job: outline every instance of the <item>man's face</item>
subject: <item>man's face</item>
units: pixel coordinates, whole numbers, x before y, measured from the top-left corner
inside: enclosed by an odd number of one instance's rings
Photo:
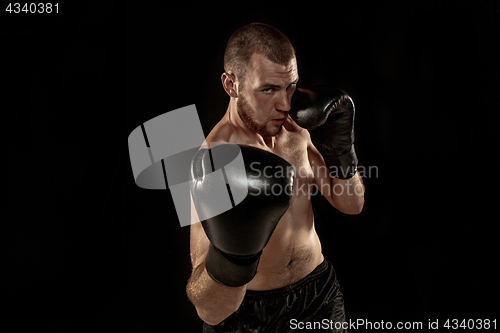
[[[273,136],[277,135],[280,131],[285,120],[287,118],[292,96],[295,91],[298,78],[297,66],[295,56],[285,67],[273,62],[262,55],[255,53],[251,58],[246,73],[243,86],[238,92],[237,107],[239,116],[248,127],[264,137]]]

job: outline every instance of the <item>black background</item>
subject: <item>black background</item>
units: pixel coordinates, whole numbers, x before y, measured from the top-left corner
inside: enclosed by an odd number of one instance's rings
[[[348,318],[376,321],[422,321],[426,328],[428,320],[495,318],[498,314],[497,204],[499,181],[500,9],[498,1],[333,1],[329,3],[277,1],[220,5],[173,4],[162,3],[125,5],[119,2],[60,4],[58,14],[1,14],[1,100],[2,194],[1,274],[4,279],[0,295],[2,332],[200,332],[201,323],[184,292],[189,273],[189,227],[180,228],[169,191],[142,190],[135,185],[128,155],[127,138],[131,131],[142,123],[165,112],[195,103],[206,135],[226,111],[228,99],[219,83],[226,40],[236,28],[253,21],[268,22],[284,32],[296,47],[301,85],[324,82],[346,89],[356,103],[356,147],[361,166],[376,166],[379,171],[364,179],[366,190],[364,211],[358,216],[345,216],[329,206],[323,198],[315,197],[316,225],[325,256],[333,262],[344,294]]]

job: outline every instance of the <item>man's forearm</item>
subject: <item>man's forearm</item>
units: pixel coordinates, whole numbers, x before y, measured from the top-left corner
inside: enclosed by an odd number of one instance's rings
[[[352,178],[346,179],[341,179],[330,177],[331,181],[327,186],[324,186],[321,192],[325,195],[332,205],[340,211],[347,214],[359,214],[363,208],[364,202],[364,189],[361,177],[360,177],[358,171]]]
[[[215,281],[207,274],[204,263],[195,268],[187,285],[187,293],[188,297],[195,306],[199,316],[202,320],[211,325],[217,324],[229,316],[238,309],[244,297],[246,290],[246,285],[239,287],[227,287]]]

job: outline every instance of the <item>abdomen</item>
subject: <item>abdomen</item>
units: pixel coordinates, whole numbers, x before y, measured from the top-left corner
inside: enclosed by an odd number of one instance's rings
[[[248,290],[268,290],[280,288],[296,282],[302,279],[315,269],[323,260],[321,249],[321,244],[314,227],[312,211],[302,209],[301,212],[309,212],[300,216],[293,215],[293,211],[288,211],[283,217],[263,251],[255,277],[248,285]]]

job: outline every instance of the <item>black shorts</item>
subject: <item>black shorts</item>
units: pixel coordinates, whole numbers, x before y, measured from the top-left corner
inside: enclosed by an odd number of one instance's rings
[[[311,272],[311,273],[301,280],[287,287],[266,291],[252,291],[248,290],[240,307],[236,312],[214,327],[204,323],[203,333],[220,332],[277,332],[281,333],[290,332],[346,332],[342,328],[342,323],[346,321],[342,294],[332,264],[326,259]]]

